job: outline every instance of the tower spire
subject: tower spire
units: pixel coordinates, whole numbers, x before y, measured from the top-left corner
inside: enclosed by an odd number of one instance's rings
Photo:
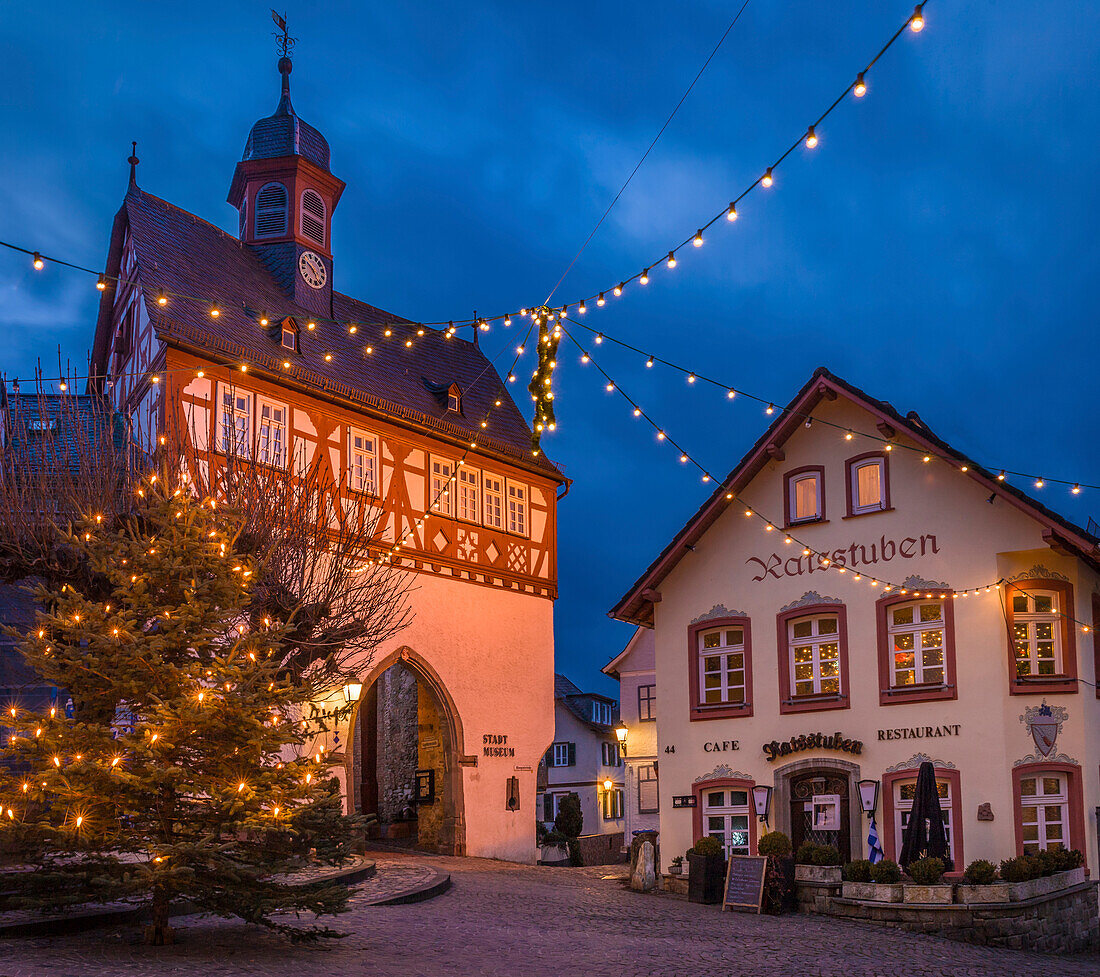
[[[272,8],[271,16],[278,29],[274,34],[277,43],[277,47],[281,54],[278,64],[278,69],[282,77],[281,86],[281,97],[279,105],[276,111],[276,115],[293,115],[293,109],[290,99],[290,81],[289,77],[292,70],[292,64],[290,53],[296,41],[288,32],[285,14],[281,16]]]
[[[136,186],[136,168],[140,161],[136,154],[136,141],[132,141],[132,151],[131,156],[127,159],[130,165],[129,182],[130,186]]]

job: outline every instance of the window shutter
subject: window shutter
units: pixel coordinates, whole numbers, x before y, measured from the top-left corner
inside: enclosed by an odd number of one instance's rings
[[[553,795],[549,794],[545,794],[543,797],[543,821],[550,821],[554,820],[553,805]]]
[[[576,744],[571,742],[568,745],[568,766],[576,766]]]
[[[554,756],[554,747],[552,746],[547,752],[545,757],[546,767],[555,767]]]

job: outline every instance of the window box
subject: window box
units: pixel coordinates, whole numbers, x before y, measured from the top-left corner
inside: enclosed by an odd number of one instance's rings
[[[1005,597],[1010,685],[1010,694],[1076,694],[1078,690],[1077,676],[1076,635],[1071,619],[1075,611],[1072,585],[1067,581],[1037,578],[1015,581],[1005,586]]]
[[[704,855],[689,853],[687,857],[689,866],[688,881],[688,895],[690,903],[715,904],[722,902],[725,878],[726,860],[722,854]]]
[[[987,885],[970,885],[959,883],[956,889],[957,901],[964,905],[1006,903],[1010,901],[1010,896],[1013,885],[1009,883],[998,883]]]
[[[824,467],[820,466],[806,466],[787,472],[784,477],[784,512],[787,527],[825,521]]]
[[[842,898],[863,901],[890,903],[901,903],[903,898],[902,884],[893,884],[844,882],[842,886]]]
[[[953,901],[954,886],[951,884],[923,885],[912,883],[902,883],[903,903],[921,905],[951,905]]]
[[[799,882],[807,882],[825,884],[842,884],[842,866],[825,866],[806,864],[795,864],[795,879]]]

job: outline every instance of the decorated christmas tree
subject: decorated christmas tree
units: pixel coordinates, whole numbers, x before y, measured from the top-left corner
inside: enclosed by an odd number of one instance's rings
[[[146,900],[152,907],[151,943],[170,941],[169,906],[184,900],[211,912],[283,929],[296,938],[337,934],[323,926],[296,927],[272,918],[282,910],[335,914],[346,908],[346,887],[296,887],[285,876],[313,858],[335,861],[348,853],[356,819],[344,816],[330,776],[333,763],[318,734],[333,718],[307,668],[288,667],[287,636],[296,621],[264,617],[250,599],[259,569],[237,547],[241,517],[151,478],[138,489],[137,505],[116,527],[91,514],[73,529],[71,543],[85,572],[37,595],[45,611],[19,647],[32,669],[71,697],[71,706],[27,713],[14,701],[3,720],[10,734],[1,747],[10,766],[0,774],[0,844],[13,866],[0,874],[0,907],[52,909],[89,901]]]

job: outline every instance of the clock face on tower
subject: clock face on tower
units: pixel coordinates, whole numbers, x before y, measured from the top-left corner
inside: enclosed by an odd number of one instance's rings
[[[327,280],[327,270],[322,257],[315,252],[307,249],[299,257],[299,270],[303,279],[311,288],[318,289],[323,288]]]

